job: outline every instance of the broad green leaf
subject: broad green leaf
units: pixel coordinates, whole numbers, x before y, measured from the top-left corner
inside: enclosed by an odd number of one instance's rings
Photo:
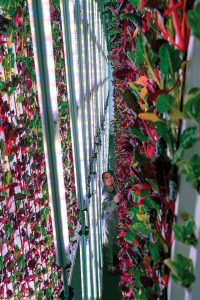
[[[127,55],[132,64],[135,65],[135,59],[136,57],[133,51],[129,51],[128,50]]]
[[[22,103],[24,100],[24,96],[23,95],[19,95],[16,100],[17,103]]]
[[[23,297],[23,294],[20,290],[17,295],[18,296],[18,300],[19,299]]]
[[[136,27],[141,28],[142,25],[141,18],[136,15],[132,13],[121,13],[120,15],[120,19],[122,20],[127,19],[133,22],[133,23]]]
[[[115,34],[120,33],[120,30],[116,28],[113,28],[108,31],[108,36],[117,35]]]
[[[146,235],[151,235],[152,233],[152,229],[147,226],[146,224],[142,223],[135,223],[137,224],[130,225],[130,230],[136,231],[135,230],[140,232]]]
[[[174,109],[172,108],[176,107],[176,102],[174,98],[174,97],[169,94],[164,94],[159,96],[157,101],[156,106],[159,112],[162,113],[169,112],[169,113]]]
[[[173,225],[173,229],[175,234],[175,239],[182,242],[183,238],[183,232],[184,230],[182,226],[177,225]]]
[[[164,261],[167,266],[169,267],[172,272],[172,278],[178,283],[185,287],[189,288],[191,284],[195,281],[195,277],[193,268],[193,264],[192,260],[178,253],[175,261],[170,260],[172,259],[167,259]]]
[[[40,300],[40,298],[42,298],[44,294],[44,291],[42,290],[41,289],[38,293],[38,299]]]
[[[160,65],[160,69],[161,71],[164,75],[171,74],[169,73],[173,74],[176,72],[178,72],[181,66],[182,60],[180,59],[180,55],[179,51],[174,49],[169,43],[162,45],[159,50]]]
[[[25,268],[26,264],[25,259],[25,255],[23,254],[21,255],[20,256],[17,260],[18,266],[21,268]]]
[[[181,135],[180,138],[180,145],[186,149],[189,148],[194,145],[197,141],[197,127],[192,127],[185,129]]]
[[[197,127],[191,127],[184,130],[180,137],[180,144],[178,149],[175,153],[173,159],[173,163],[176,163],[181,160],[185,150],[193,146],[197,141]]]
[[[198,88],[194,88],[189,91],[189,98],[185,105],[184,104],[183,111],[185,117],[186,115],[186,118],[192,119],[200,123],[200,109],[199,111],[200,103],[200,89]]]
[[[3,256],[0,256],[0,270],[1,272],[4,268],[4,260]]]
[[[51,289],[49,289],[51,288],[47,289],[46,294],[47,299],[50,298],[52,298],[53,295]]]
[[[155,202],[155,201],[150,198],[148,198],[144,200],[143,203],[143,204],[146,208],[147,209],[148,208],[149,209],[153,208],[157,210],[157,212],[158,212],[160,208],[158,204],[156,203]]]
[[[197,3],[194,9],[189,11],[188,12],[187,17],[189,26],[191,30],[193,35],[199,39],[200,39],[200,2],[198,3]]]
[[[42,221],[47,219],[50,214],[50,208],[49,207],[45,207],[40,210],[41,215],[41,219]]]
[[[142,133],[140,129],[136,128],[132,127],[134,126],[129,126],[128,129],[129,134],[135,135],[141,142],[147,141],[148,140],[148,136],[147,136],[143,133]]]
[[[136,48],[135,63],[137,68],[139,68],[144,62],[144,52],[143,43],[142,36],[143,35],[139,34],[136,42]]]
[[[127,232],[126,235],[125,240],[130,243],[133,244],[133,240],[135,237],[136,236],[134,232]]]
[[[160,257],[159,246],[155,244],[151,243],[150,246],[150,252],[152,257],[154,261],[156,261],[160,260]]]
[[[159,137],[163,137],[165,141],[168,146],[171,153],[172,155],[174,152],[176,142],[174,136],[171,126],[172,125],[168,122],[157,122],[156,125],[156,130]]]
[[[0,91],[2,91],[5,87],[5,82],[4,82],[0,80]]]
[[[5,231],[6,235],[11,236],[12,236],[12,232],[13,232],[12,228],[12,224],[11,221],[8,221],[7,225],[5,227]]]
[[[139,8],[140,6],[140,0],[129,0],[130,3],[135,7]]]

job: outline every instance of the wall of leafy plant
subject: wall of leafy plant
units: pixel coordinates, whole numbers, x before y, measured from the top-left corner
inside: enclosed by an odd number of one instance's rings
[[[12,1],[1,1],[0,32],[0,150],[1,155],[0,174],[0,299],[57,299],[62,289],[61,275],[55,260],[55,249],[53,241],[52,223],[50,212],[44,153],[42,137],[43,137],[40,116],[31,34],[27,0]],[[75,193],[73,175],[71,142],[68,105],[66,98],[67,91],[64,75],[64,68],[63,49],[60,43],[61,36],[60,29],[60,16],[57,3],[52,1],[51,11],[54,36],[54,50],[56,65],[56,73],[60,118],[60,124],[64,157],[63,161],[65,169],[66,200],[68,204],[68,211],[70,234],[70,238],[73,238],[76,225],[76,212]]]
[[[170,269],[176,282],[187,288],[191,286],[195,279],[192,260],[179,254],[173,263],[169,257],[173,240],[172,226],[175,232],[175,238],[187,244],[196,244],[196,238],[194,234],[195,223],[192,219],[188,218],[183,226],[173,225],[175,221],[174,209],[178,186],[178,175],[182,172],[186,174],[186,180],[199,191],[200,168],[200,157],[198,153],[187,159],[183,159],[185,151],[199,142],[199,121],[200,89],[196,87],[189,91],[189,95],[184,95],[185,73],[187,63],[186,58],[190,33],[188,22],[194,34],[198,37],[199,33],[195,25],[199,9],[199,3],[194,8],[194,1],[150,1],[131,0],[127,1],[110,1],[105,7],[107,36],[109,51],[109,58],[112,62],[113,70],[115,109],[115,170],[119,188],[121,192],[121,204],[119,208],[119,227],[118,244],[120,248],[119,257],[122,274],[120,284],[124,299],[167,299],[167,289]],[[182,120],[190,119],[193,125],[181,132]]]

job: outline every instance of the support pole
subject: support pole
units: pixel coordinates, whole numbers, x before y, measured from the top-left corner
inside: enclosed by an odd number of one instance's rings
[[[65,199],[64,176],[62,161],[61,139],[60,138],[58,122],[58,110],[56,93],[55,70],[53,55],[51,30],[49,1],[43,0],[29,0],[29,11],[31,22],[31,27],[33,39],[34,51],[39,92],[40,112],[41,112],[42,124],[44,134],[43,141],[44,141],[45,155],[47,170],[48,187],[53,223],[54,239],[56,250],[56,255],[57,265],[62,268],[64,290],[62,294],[62,299],[69,299],[68,280],[67,270],[70,266],[70,258],[69,245],[68,228],[67,211]],[[52,59],[50,67],[49,62],[47,61]],[[47,25],[49,31],[47,32]]]

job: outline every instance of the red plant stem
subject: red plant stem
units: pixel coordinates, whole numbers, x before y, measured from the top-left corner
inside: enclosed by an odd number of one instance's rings
[[[181,50],[182,48],[182,51],[185,51],[185,45],[183,36],[181,30],[180,21],[178,15],[177,10],[173,10],[172,13],[172,15],[173,25],[178,39],[178,43]],[[175,6],[174,0],[170,0],[170,4],[172,8],[173,7]]]
[[[151,197],[157,197],[161,195],[158,194],[152,194],[145,196],[138,199],[138,202],[143,202],[145,200]],[[142,204],[144,203],[140,203]]]
[[[142,120],[143,125],[145,128],[147,134],[152,140],[152,141],[156,143],[156,140],[153,136],[148,126],[144,120]]]
[[[178,9],[177,8],[181,7],[183,5],[183,1],[179,1],[181,2],[176,2],[178,3],[174,4],[174,6],[169,8],[164,12],[163,16],[165,17],[169,15],[174,11]]]
[[[188,26],[187,20],[187,16],[186,9],[187,0],[184,0],[183,6],[182,9],[183,12],[181,13],[183,14],[181,27],[182,33],[182,34],[185,38],[185,44],[187,48],[189,42],[190,30]]]

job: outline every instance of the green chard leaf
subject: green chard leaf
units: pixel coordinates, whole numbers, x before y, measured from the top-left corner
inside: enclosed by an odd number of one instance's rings
[[[197,3],[194,9],[189,11],[188,12],[187,16],[188,20],[188,23],[193,35],[199,39],[200,39],[200,2],[198,3]]]
[[[135,238],[136,234],[133,232],[127,232],[126,235],[125,240],[130,243],[133,244],[133,239]]]
[[[175,239],[187,245],[196,245],[197,241],[197,240],[194,233],[195,229],[195,224],[194,220],[190,219],[189,219],[182,225],[173,225],[173,229],[175,234]]]
[[[189,288],[191,285],[195,280],[195,278],[193,264],[192,260],[178,253],[175,261],[170,260],[172,259],[167,259],[165,260],[165,264],[169,267],[172,273],[172,277],[176,283],[177,283],[187,288]]]
[[[178,150],[175,152],[173,160],[173,163],[176,163],[181,160],[185,150],[193,146],[197,141],[197,127],[191,127],[184,130],[180,137],[180,144]]]
[[[160,255],[159,246],[155,244],[151,243],[150,246],[150,252],[153,260],[155,261],[159,261],[160,259]]]
[[[166,144],[168,145],[169,149],[172,154],[174,153],[175,147],[176,142],[174,136],[171,126],[170,122],[157,122],[156,125],[156,130],[159,137],[163,137],[163,140],[164,138]]]
[[[129,126],[128,129],[129,134],[135,135],[135,137],[136,137],[142,142],[146,141],[148,140],[148,136],[147,136],[143,133],[142,132],[140,129],[136,128],[132,127],[134,126]]]
[[[140,6],[140,0],[129,0],[129,1],[134,7],[139,8]]]
[[[174,49],[170,44],[165,44],[160,47],[159,51],[160,65],[160,69],[163,74],[166,75],[170,73],[172,74],[179,71],[179,70],[181,66],[182,60],[180,59],[180,55],[179,51]]]
[[[136,54],[135,59],[136,67],[139,68],[144,62],[144,52],[143,43],[142,36],[143,35],[139,34],[136,42]]]
[[[186,103],[183,108],[183,112],[185,117],[196,121],[196,122],[200,123],[200,113],[199,109],[200,105],[200,89],[198,88],[192,88],[189,92],[189,98],[187,102]]]
[[[122,20],[127,19],[133,22],[133,23],[137,28],[141,28],[142,26],[142,22],[140,17],[135,15],[132,13],[123,13],[120,15],[120,19]]]
[[[172,95],[168,94],[164,94],[159,96],[157,101],[156,106],[159,112],[162,113],[168,112],[169,113],[173,111],[173,110],[176,106],[176,101],[174,97]]]

